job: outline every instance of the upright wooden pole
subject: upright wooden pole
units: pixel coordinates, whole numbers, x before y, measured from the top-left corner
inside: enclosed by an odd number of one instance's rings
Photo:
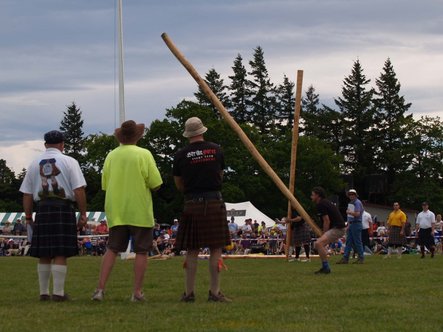
[[[122,0],[118,0],[117,21],[118,25],[117,29],[118,35],[117,34],[118,42],[118,65],[119,87],[119,124],[121,125],[125,120],[125,101],[124,96],[125,98],[124,87],[124,61],[123,38],[123,9]]]
[[[301,109],[302,88],[303,78],[303,70],[298,70],[297,73],[296,91],[295,98],[295,107],[293,123],[292,134],[291,156],[290,171],[289,190],[294,196],[295,190],[296,169],[297,151],[299,135],[299,121]],[[289,250],[292,236],[292,232],[291,223],[287,224],[286,240],[286,244],[285,248],[286,258],[289,259]],[[288,201],[288,206],[287,217],[289,220],[292,216],[292,206],[290,201]]]
[[[283,194],[291,203],[293,207],[308,224],[310,224],[312,228],[318,236],[322,236],[322,231],[320,229],[311,218],[279,177],[262,156],[241,128],[225,108],[218,98],[213,92],[191,64],[174,44],[167,34],[163,32],[162,38],[170,50],[178,60],[185,68],[198,84],[228,124],[234,131],[238,135],[240,139],[263,170],[271,179]]]

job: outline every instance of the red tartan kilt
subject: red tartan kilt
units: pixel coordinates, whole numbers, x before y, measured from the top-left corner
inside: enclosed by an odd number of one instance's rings
[[[197,250],[201,248],[208,248],[213,249],[225,247],[231,243],[225,204],[222,200],[207,200],[209,201],[198,202],[190,201],[185,203],[184,210],[181,216],[176,241],[176,247],[180,250],[188,250],[192,249]]]

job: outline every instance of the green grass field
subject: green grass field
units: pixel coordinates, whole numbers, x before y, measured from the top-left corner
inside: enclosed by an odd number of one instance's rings
[[[206,302],[208,286],[207,261],[200,261],[196,303],[186,304],[178,301],[183,290],[182,257],[164,261],[150,261],[145,285],[146,303],[131,303],[132,261],[118,261],[109,282],[105,302],[97,303],[90,300],[98,276],[100,259],[95,257],[79,257],[70,259],[66,289],[73,299],[67,303],[39,303],[38,298],[38,288],[35,259],[24,257],[0,257],[1,280],[0,293],[0,331],[224,331],[443,331],[443,256],[422,260],[416,255],[404,255],[400,261],[396,257],[384,261],[380,256],[368,258],[365,265],[332,266],[333,274],[314,276],[313,271],[319,268],[319,261],[314,259],[311,263],[289,263],[278,259],[254,260],[225,260],[229,270],[223,272],[223,291],[235,301],[230,304]]]

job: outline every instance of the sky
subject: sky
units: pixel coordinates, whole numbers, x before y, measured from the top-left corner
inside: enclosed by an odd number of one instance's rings
[[[254,47],[261,46],[264,50],[266,63],[272,82],[280,84],[285,74],[294,82],[297,69],[304,70],[304,91],[311,83],[320,95],[320,102],[333,106],[333,98],[340,96],[343,79],[349,75],[354,61],[359,60],[372,85],[380,73],[386,58],[390,58],[402,86],[401,92],[412,105],[411,111],[416,115],[443,116],[443,1],[383,0],[360,1],[352,0],[205,0],[123,0],[126,118],[149,125],[154,119],[163,119],[166,110],[184,99],[192,99],[197,88],[195,82],[167,49],[160,36],[164,31],[168,34],[202,76],[211,68],[216,68],[227,84],[234,58],[240,53],[246,64],[252,57]],[[74,101],[83,113],[85,133],[112,133],[116,126],[117,112],[115,33],[116,0],[0,0],[0,159],[6,159],[8,166],[18,172],[43,150],[43,133],[58,128],[66,107]]]

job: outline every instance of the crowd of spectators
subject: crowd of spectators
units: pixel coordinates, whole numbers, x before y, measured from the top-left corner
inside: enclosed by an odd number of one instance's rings
[[[269,227],[262,221],[247,219],[240,225],[236,223],[233,217],[228,223],[232,241],[230,245],[225,247],[224,253],[234,255],[262,254],[267,255],[275,255],[284,254],[286,238],[286,225],[276,218],[274,226]],[[97,223],[92,221],[80,230],[78,241],[80,255],[102,256],[106,250],[108,227],[105,219]],[[6,222],[0,232],[0,256],[17,256],[26,255],[29,248],[29,241],[25,238],[18,238],[13,235],[26,236],[26,227],[19,218],[14,224]],[[171,256],[184,254],[175,249],[175,241],[179,224],[178,220],[174,219],[172,225],[156,223],[153,232],[153,246],[150,256]],[[385,222],[379,221],[375,217],[369,232],[371,245],[366,248],[366,254],[385,254],[387,250],[388,233]],[[413,253],[418,251],[416,240],[415,231],[408,222],[405,229],[407,239],[403,249],[403,253]],[[441,239],[443,222],[441,215],[437,215],[435,234],[437,248],[441,253],[442,249]],[[345,238],[329,245],[329,254],[343,254]],[[208,248],[203,248],[201,253],[205,255],[209,252]],[[311,254],[315,254],[311,244]],[[312,241],[315,241],[315,237],[312,233]]]

